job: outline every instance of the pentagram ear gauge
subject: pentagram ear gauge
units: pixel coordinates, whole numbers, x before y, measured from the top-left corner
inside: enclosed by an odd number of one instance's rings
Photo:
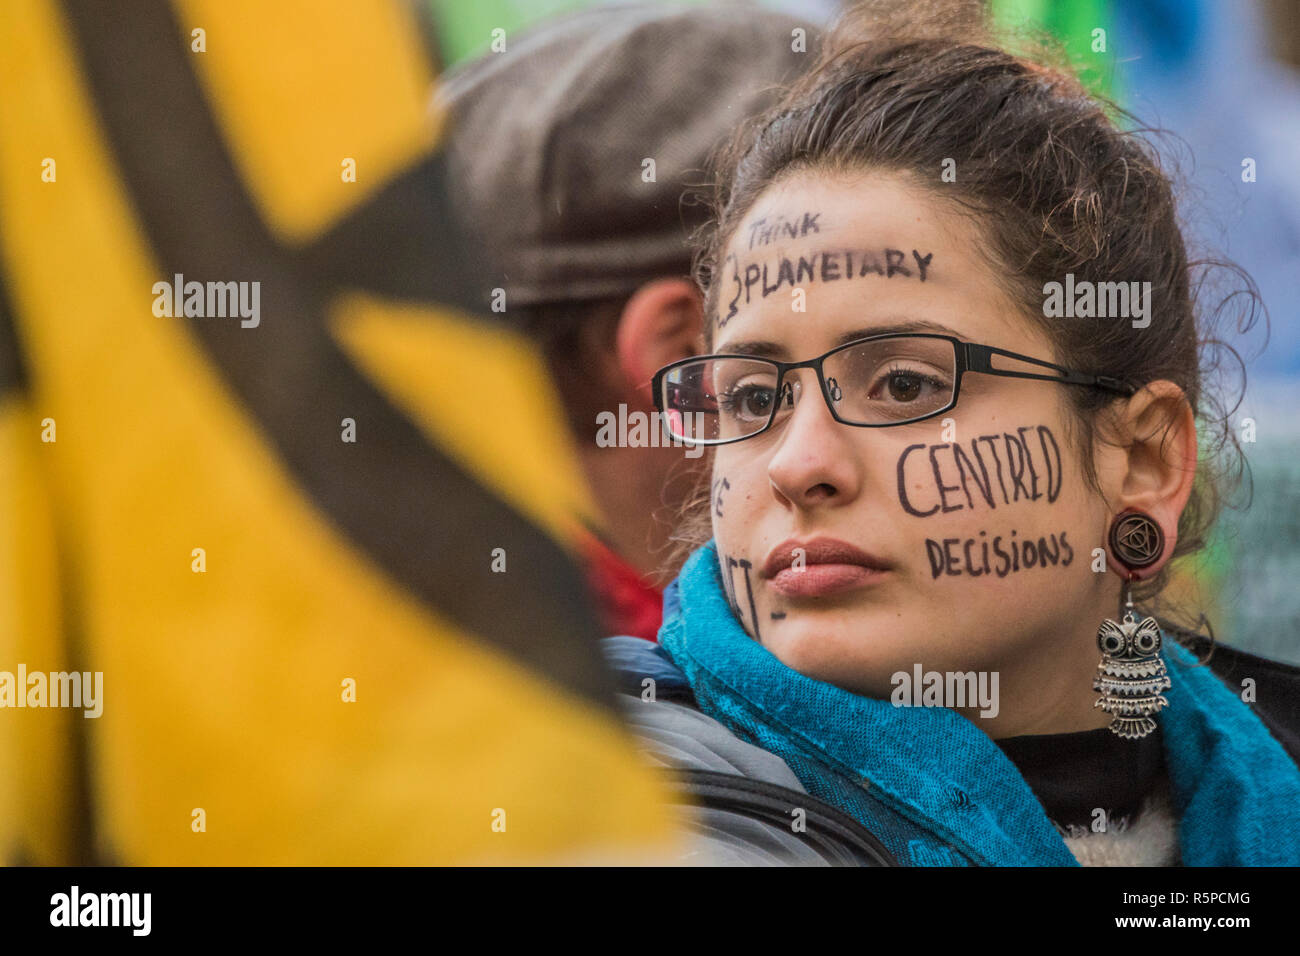
[[[1140,739],[1155,730],[1157,725],[1151,715],[1169,704],[1162,692],[1172,685],[1160,653],[1162,638],[1159,623],[1150,615],[1139,621],[1132,602],[1132,583],[1138,576],[1136,572],[1157,562],[1164,552],[1165,538],[1159,523],[1140,511],[1128,511],[1117,516],[1111,525],[1109,537],[1110,549],[1125,578],[1121,601],[1121,622],[1105,619],[1098,630],[1098,646],[1102,655],[1092,687],[1103,695],[1094,704],[1113,717],[1108,729],[1126,739]]]
[[[1131,573],[1149,567],[1159,559],[1164,549],[1165,539],[1160,525],[1149,516],[1139,511],[1127,511],[1117,516],[1111,524],[1109,542],[1113,554],[1126,570],[1129,579],[1136,577]]]

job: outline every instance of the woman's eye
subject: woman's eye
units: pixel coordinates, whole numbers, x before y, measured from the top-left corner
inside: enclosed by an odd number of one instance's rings
[[[720,404],[728,411],[737,417],[751,419],[764,419],[768,417],[774,398],[774,393],[771,388],[763,386],[738,386],[729,390]]]
[[[888,380],[888,387],[891,398],[897,401],[907,402],[914,401],[920,394],[923,384],[921,377],[908,373],[891,373]]]
[[[890,369],[877,379],[868,396],[873,400],[886,400],[904,404],[915,402],[927,395],[946,388],[946,384],[919,371],[907,369]]]

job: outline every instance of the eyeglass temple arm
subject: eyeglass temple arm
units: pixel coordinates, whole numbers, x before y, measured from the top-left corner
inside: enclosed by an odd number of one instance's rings
[[[991,346],[964,343],[966,370],[1007,377],[1059,382],[1100,388],[1127,396],[1133,395],[1136,389],[1110,376],[1098,376],[1073,371],[1043,360]],[[1052,369],[1057,375],[1045,375],[1024,371],[993,367],[991,360],[994,354],[1040,367]]]

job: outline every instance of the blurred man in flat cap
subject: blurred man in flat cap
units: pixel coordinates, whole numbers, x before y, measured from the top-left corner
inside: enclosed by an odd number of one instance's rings
[[[504,308],[539,345],[549,364],[604,526],[587,538],[585,558],[606,633],[655,639],[661,618],[660,578],[671,522],[657,519],[656,512],[673,515],[690,489],[700,451],[673,447],[608,447],[597,422],[646,420],[658,434],[649,384],[656,369],[695,352],[702,324],[702,302],[691,276],[690,232],[704,219],[703,207],[682,199],[690,186],[702,184],[709,154],[743,119],[771,104],[778,85],[792,81],[815,54],[811,26],[789,17],[740,3],[688,8],[641,4],[591,9],[549,22],[442,78],[439,95],[451,109],[453,128],[448,160],[457,212],[489,254],[482,281],[504,292]]]

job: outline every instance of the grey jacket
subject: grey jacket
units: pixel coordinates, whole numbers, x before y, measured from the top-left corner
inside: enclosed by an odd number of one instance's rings
[[[673,793],[682,805],[685,826],[692,839],[679,862],[689,865],[746,865],[857,866],[894,865],[893,857],[873,834],[850,816],[811,795],[782,758],[740,738],[696,707],[689,683],[658,646],[638,637],[613,637],[600,643],[619,680],[618,702],[645,755],[677,778]]]

